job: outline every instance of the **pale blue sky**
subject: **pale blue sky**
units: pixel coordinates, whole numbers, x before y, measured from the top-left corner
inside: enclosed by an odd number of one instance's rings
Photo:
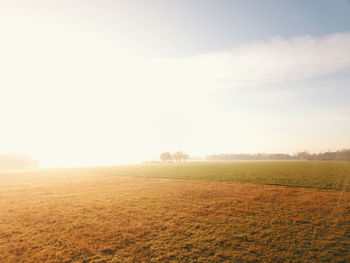
[[[159,1],[147,1],[147,5],[154,4],[147,21],[141,21],[144,25],[147,32],[155,32],[152,28],[166,25],[158,32],[163,38],[169,51],[177,54],[179,50],[173,47],[174,43],[184,51],[180,55],[188,54],[188,52],[198,53],[227,48],[247,42],[268,39],[275,36],[290,37],[304,35],[322,36],[336,32],[350,32],[350,2],[345,0],[334,1],[330,0],[312,0],[308,1],[300,0],[288,1],[268,0],[262,1],[254,0],[201,0]],[[117,4],[112,5],[110,12],[113,16],[113,9],[119,9]],[[139,4],[141,1],[131,1]]]
[[[38,158],[44,166],[108,164],[138,161],[156,158],[160,152],[182,150],[196,156],[226,152],[281,152],[290,153],[305,150],[314,152],[350,148],[350,1],[315,0],[311,1],[286,1],[154,0],[145,1],[79,0],[44,1],[6,0],[0,2],[0,116],[1,122],[0,137],[1,153],[20,152],[31,154]]]
[[[346,0],[312,0],[308,1],[300,0],[287,1],[269,0],[260,1],[256,0],[176,0],[172,1],[156,0],[143,1],[139,0],[120,1],[108,0],[99,1],[91,0],[84,1],[78,0],[60,4],[44,4],[39,2],[38,6],[45,7],[45,12],[55,13],[62,19],[67,19],[89,30],[95,26],[100,33],[105,34],[107,38],[121,33],[120,27],[128,27],[127,31],[122,32],[124,37],[135,40],[134,47],[150,45],[151,50],[155,39],[160,42],[161,48],[152,51],[167,56],[181,56],[206,52],[214,50],[229,48],[235,45],[258,40],[265,40],[275,36],[288,37],[303,35],[321,36],[337,32],[350,32],[350,2]]]

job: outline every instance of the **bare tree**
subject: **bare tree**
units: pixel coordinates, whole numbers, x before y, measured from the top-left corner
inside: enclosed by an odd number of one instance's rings
[[[173,152],[172,158],[177,162],[181,162],[182,154],[183,153],[179,151],[174,153]]]
[[[173,153],[172,158],[173,156],[173,158],[176,162],[180,162],[184,161],[185,162],[188,158],[189,160],[189,155],[181,151],[180,151]]]
[[[183,159],[185,163],[187,159],[188,160],[190,158],[189,154],[184,153],[183,155]]]

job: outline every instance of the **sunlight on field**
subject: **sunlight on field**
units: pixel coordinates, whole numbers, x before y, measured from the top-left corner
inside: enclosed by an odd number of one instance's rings
[[[174,1],[148,0],[0,0],[0,263],[146,263],[150,262],[179,263],[270,263],[317,263],[321,262],[350,263],[350,0],[277,1],[245,0],[178,0]]]
[[[23,173],[0,173],[0,262],[168,262],[253,262],[257,261],[278,262],[345,262],[350,260],[350,256],[347,249],[349,245],[350,192],[265,185],[201,180],[185,180],[162,178],[150,178],[149,175],[159,169],[157,176],[174,169],[178,171],[178,175],[184,177],[184,171],[190,169],[194,178],[201,179],[194,171],[216,171],[219,175],[223,170],[228,172],[227,168],[247,169],[244,163],[238,164],[212,164],[212,168],[207,164],[184,165],[171,167],[162,165],[64,169],[54,169]],[[262,163],[249,163],[253,174],[261,168]],[[271,171],[284,171],[278,162],[273,169],[269,163]]]
[[[92,174],[110,176],[142,176],[162,178],[209,180],[239,182],[279,185],[313,188],[338,189],[350,190],[350,162],[333,162],[311,161],[250,161],[244,162],[210,162],[177,164],[156,164],[124,166],[85,168],[76,168],[56,170],[44,170],[40,173],[47,174],[59,172],[67,174],[81,172]]]

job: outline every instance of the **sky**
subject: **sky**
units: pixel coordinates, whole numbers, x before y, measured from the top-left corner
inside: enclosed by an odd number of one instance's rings
[[[38,1],[2,0],[0,4],[0,153],[26,153],[38,159],[42,167],[119,164],[157,159],[161,152],[184,151],[195,157],[219,153],[291,153],[307,150],[313,152],[350,148],[350,1],[314,0],[275,1],[185,0],[161,1],[66,0]]]

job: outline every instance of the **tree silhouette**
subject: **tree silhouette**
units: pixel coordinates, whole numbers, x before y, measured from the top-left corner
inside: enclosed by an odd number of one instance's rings
[[[167,162],[172,161],[172,156],[169,152],[165,152],[160,155],[160,159],[164,162]]]
[[[188,155],[190,154],[183,154],[183,159],[185,163],[186,161],[187,160],[188,160],[190,156]]]
[[[189,155],[183,152],[179,151],[177,152],[176,152],[172,155],[173,159],[177,162],[181,162],[183,161],[185,162],[188,158],[189,160]]]

